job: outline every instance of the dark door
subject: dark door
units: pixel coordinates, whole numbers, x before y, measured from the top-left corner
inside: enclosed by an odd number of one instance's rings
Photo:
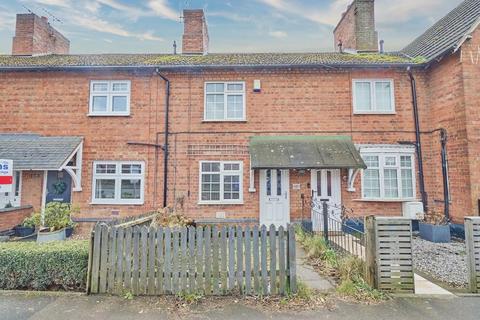
[[[71,203],[71,184],[72,183],[70,175],[64,171],[49,171],[47,177],[47,188],[46,203],[53,202]]]

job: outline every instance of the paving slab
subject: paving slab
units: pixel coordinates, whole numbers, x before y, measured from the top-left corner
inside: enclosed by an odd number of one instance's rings
[[[296,246],[296,257],[297,277],[309,287],[320,292],[325,293],[332,291],[335,289],[334,285],[331,280],[317,273],[312,266],[309,265],[306,260],[306,254],[303,248],[297,243]]]

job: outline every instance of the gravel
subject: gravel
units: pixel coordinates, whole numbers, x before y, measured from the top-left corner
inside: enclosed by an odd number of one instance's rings
[[[468,276],[466,250],[465,243],[457,241],[449,243],[434,243],[415,237],[413,240],[413,258],[415,268],[430,275],[434,278],[446,283],[454,287],[466,287],[468,283],[467,274]]]

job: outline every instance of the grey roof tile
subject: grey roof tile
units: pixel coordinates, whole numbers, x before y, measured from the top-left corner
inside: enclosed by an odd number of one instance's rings
[[[12,159],[14,162],[14,170],[58,170],[82,141],[83,137],[67,136],[41,136],[37,134],[22,134],[0,133],[0,158],[5,159]]]
[[[429,61],[434,59],[451,50],[454,50],[459,42],[471,29],[476,24],[478,24],[480,17],[480,0],[466,0],[440,20],[401,51],[401,53],[413,58],[422,57]]]

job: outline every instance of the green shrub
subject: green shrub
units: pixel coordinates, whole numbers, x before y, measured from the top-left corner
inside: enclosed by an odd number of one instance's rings
[[[67,227],[71,226],[72,222],[71,217],[71,213],[76,210],[70,204],[66,203],[54,202],[49,202],[45,208],[44,223],[45,227],[50,227],[51,231],[59,230]]]
[[[62,290],[85,291],[88,261],[88,241],[81,241],[51,242],[43,244],[38,244],[34,242],[16,242],[0,243],[0,289]]]
[[[29,217],[25,218],[22,224],[24,227],[35,228],[40,226],[41,222],[41,217],[40,213],[34,213]]]

